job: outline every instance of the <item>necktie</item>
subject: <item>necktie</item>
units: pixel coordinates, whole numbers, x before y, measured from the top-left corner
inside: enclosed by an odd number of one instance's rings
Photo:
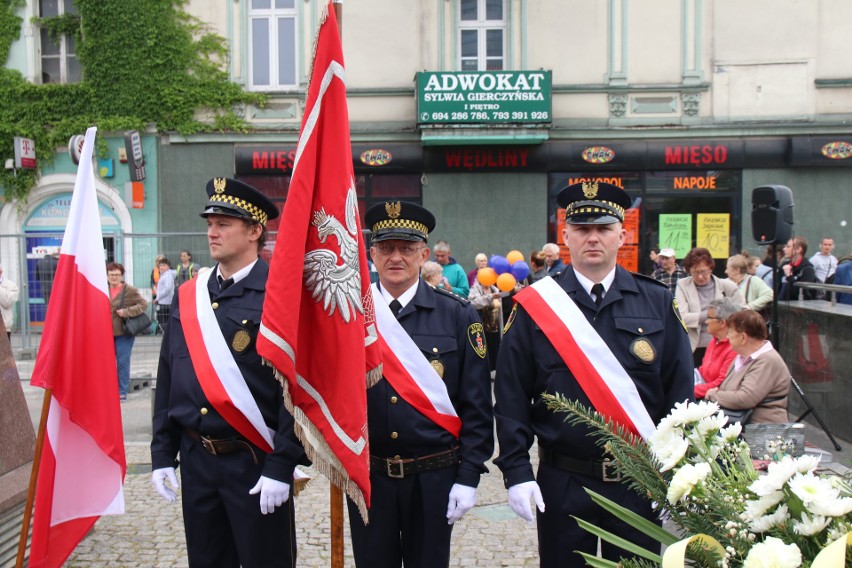
[[[402,307],[401,303],[396,299],[394,299],[389,303],[389,307],[391,310],[394,316],[397,317]]]
[[[234,283],[233,278],[223,279],[220,274],[217,276],[220,288],[220,292],[223,292]]]
[[[594,299],[596,306],[599,306],[603,298],[604,288],[601,282],[593,285],[591,289],[591,293],[594,297]]]

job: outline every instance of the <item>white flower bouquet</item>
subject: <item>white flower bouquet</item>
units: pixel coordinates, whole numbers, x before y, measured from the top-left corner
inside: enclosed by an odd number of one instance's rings
[[[676,534],[647,521],[601,496],[589,491],[595,502],[668,547],[663,555],[622,542],[624,549],[641,557],[621,561],[622,567],[685,566],[764,568],[840,568],[852,565],[852,490],[848,480],[835,475],[825,476],[817,473],[818,459],[810,456],[795,458],[785,455],[770,463],[766,475],[760,475],[753,466],[748,445],[741,437],[740,423],[728,424],[728,419],[714,402],[680,403],[658,425],[651,437],[645,441],[578,403],[558,395],[544,395],[549,408],[557,412],[566,412],[568,422],[589,426],[599,442],[615,459],[617,469],[634,489],[648,498],[660,511],[667,510],[678,529]],[[578,519],[581,526],[605,540],[616,543],[617,537]],[[619,565],[609,561],[584,555],[589,566],[613,568]]]

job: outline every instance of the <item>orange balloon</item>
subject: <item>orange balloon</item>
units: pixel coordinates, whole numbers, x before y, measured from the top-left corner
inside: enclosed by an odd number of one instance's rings
[[[504,292],[508,292],[512,291],[515,287],[517,282],[516,278],[511,273],[507,272],[499,275],[496,280],[496,284],[499,289]]]
[[[506,259],[509,261],[510,265],[518,261],[524,261],[524,254],[517,250],[512,250],[506,255]]]
[[[484,267],[486,268],[479,269],[477,274],[477,278],[481,285],[488,287],[492,286],[498,280],[498,276],[496,272],[493,268],[489,267]]]

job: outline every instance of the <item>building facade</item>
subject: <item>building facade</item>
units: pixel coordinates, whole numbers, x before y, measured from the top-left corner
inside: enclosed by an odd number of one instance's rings
[[[750,219],[752,189],[767,184],[784,184],[793,190],[795,230],[815,243],[824,235],[835,238],[838,257],[852,252],[852,202],[847,195],[852,179],[852,61],[843,55],[852,27],[852,5],[842,0],[813,2],[758,0],[746,3],[729,0],[601,0],[589,3],[572,0],[363,0],[343,6],[342,27],[353,153],[361,211],[378,201],[404,199],[423,203],[439,220],[432,240],[447,239],[462,266],[472,268],[475,253],[502,254],[517,248],[526,254],[560,238],[560,219],[554,197],[559,188],[575,180],[605,180],[624,186],[635,200],[628,224],[630,237],[619,261],[631,270],[648,271],[647,252],[653,246],[674,246],[680,258],[691,246],[707,246],[719,260],[745,247],[756,251]],[[267,93],[268,105],[240,109],[252,132],[183,136],[153,129],[142,136],[147,170],[144,207],[136,210],[127,195],[128,169],[118,160],[124,133],[104,133],[115,152],[115,177],[101,177],[104,208],[116,212],[120,231],[141,233],[203,231],[203,223],[195,217],[199,193],[211,176],[235,176],[255,185],[280,203],[285,202],[309,75],[314,34],[325,3],[321,0],[191,0],[185,8],[228,41],[230,78],[248,90]],[[69,43],[50,48],[29,19],[54,2],[30,0],[24,9],[26,31],[14,46],[8,64],[35,82],[72,81],[80,75]],[[0,211],[0,232],[27,232],[28,224],[19,211],[38,211],[58,193],[70,192],[74,181],[45,175],[24,209]],[[67,176],[75,170],[69,161],[57,160],[54,174]],[[159,247],[151,242],[146,261]]]
[[[852,7],[842,2],[664,0],[652,3],[623,0],[592,2],[537,0],[426,0],[411,2],[366,0],[344,6],[342,26],[354,161],[363,208],[383,199],[412,199],[432,209],[439,220],[433,238],[449,240],[457,259],[469,267],[476,252],[504,254],[512,248],[527,252],[559,239],[560,221],[554,198],[560,187],[580,179],[611,181],[624,186],[636,200],[623,265],[644,271],[650,246],[673,246],[681,257],[691,246],[707,246],[720,260],[745,247],[756,251],[751,224],[751,190],[765,184],[782,184],[794,190],[794,232],[815,241],[832,235],[842,256],[852,251],[852,202],[847,195],[852,161],[852,63],[841,54],[852,25]],[[242,177],[284,201],[302,111],[313,37],[324,2],[246,0],[227,3],[209,22],[230,42],[232,79],[271,96],[267,109],[245,108],[245,116],[259,131],[246,136],[170,137],[160,148],[160,185],[199,187],[212,172]],[[181,191],[162,197],[166,210],[183,210],[193,197]],[[208,5],[198,0],[189,5],[202,18]],[[179,222],[164,214],[165,227]]]

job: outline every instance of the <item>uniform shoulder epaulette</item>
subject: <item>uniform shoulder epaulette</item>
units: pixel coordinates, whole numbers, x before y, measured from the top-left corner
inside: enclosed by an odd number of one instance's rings
[[[438,293],[451,298],[465,305],[470,304],[469,300],[443,288],[432,287]]]
[[[668,286],[664,283],[650,276],[640,273],[634,272],[630,273],[635,277],[641,279],[645,281],[652,282],[657,285],[661,286],[668,289]]]

